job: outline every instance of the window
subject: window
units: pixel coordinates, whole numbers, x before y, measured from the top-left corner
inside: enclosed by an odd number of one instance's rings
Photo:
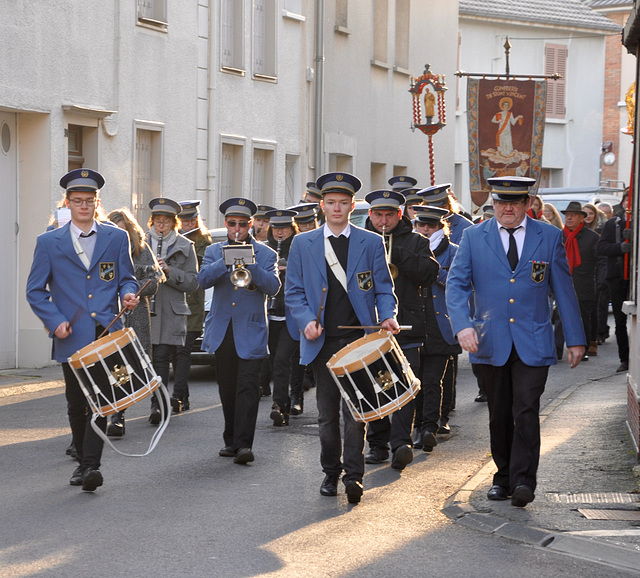
[[[547,91],[546,118],[564,119],[566,115],[566,103],[565,99],[566,91],[566,78],[568,49],[565,45],[545,44],[545,75],[550,75],[556,73],[563,77],[557,80],[547,79]]]
[[[273,79],[276,77],[276,37],[275,0],[254,0],[253,39],[253,71],[254,77]]]
[[[336,31],[343,32],[348,32],[348,0],[336,0],[335,7],[336,12],[335,17],[335,27]]]
[[[290,14],[303,15],[302,0],[284,0],[284,11]]]
[[[373,54],[372,56],[374,63],[384,64],[387,63],[387,39],[388,17],[388,0],[374,0],[373,7]]]
[[[229,198],[243,196],[243,157],[244,147],[239,141],[233,142],[229,140],[225,141],[224,136],[221,150],[220,195],[219,201],[222,202]]]
[[[386,164],[382,163],[377,163],[373,162],[375,163],[371,163],[371,171],[370,175],[371,189],[374,190],[388,189],[388,183],[386,177]]]
[[[161,125],[144,124],[138,123],[135,130],[134,186],[132,205],[136,218],[141,225],[145,227],[150,215],[148,204],[150,200],[162,195],[162,164],[163,134]]]
[[[347,155],[335,153],[331,153],[329,156],[329,172],[344,172],[353,173],[353,157]]]
[[[395,39],[395,65],[396,69],[408,70],[409,66],[410,11],[410,0],[396,0],[396,16]]]
[[[252,173],[251,198],[256,204],[261,203],[269,205],[273,205],[274,199],[274,156],[275,146],[264,143],[254,143],[252,166]]]
[[[220,50],[221,56],[221,66],[223,70],[241,73],[244,73],[243,42],[243,16],[244,4],[235,0],[221,0],[220,37],[221,46]]]
[[[68,170],[70,171],[75,169],[84,167],[85,160],[83,154],[83,142],[82,127],[77,125],[69,125],[67,130],[68,142]]]
[[[166,0],[137,0],[138,9],[137,12],[138,23],[166,31],[168,25],[167,22],[167,15]]]
[[[285,195],[284,206],[289,207],[298,204],[299,201],[302,195],[300,185],[300,157],[297,155],[291,155],[287,154],[285,161]]]

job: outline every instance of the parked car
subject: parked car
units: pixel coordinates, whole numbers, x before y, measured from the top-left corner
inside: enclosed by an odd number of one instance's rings
[[[350,222],[360,227],[364,228],[370,206],[365,200],[357,199],[355,208],[350,217]]]
[[[544,203],[552,204],[557,209],[564,221],[564,215],[561,211],[565,209],[571,201],[579,201],[582,205],[589,203],[596,205],[601,202],[605,202],[611,205],[615,211],[617,206],[619,206],[621,201],[622,189],[594,187],[587,187],[583,188],[541,188],[538,192]]]

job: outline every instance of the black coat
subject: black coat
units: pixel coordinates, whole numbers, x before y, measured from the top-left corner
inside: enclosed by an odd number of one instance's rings
[[[572,278],[575,291],[579,301],[596,301],[596,270],[598,262],[596,249],[599,239],[598,234],[584,226],[576,236],[581,259],[581,265],[574,267],[572,274]],[[566,237],[563,232],[563,239],[566,243]]]
[[[626,228],[626,224],[620,216],[614,216],[606,222],[603,228],[597,248],[598,255],[607,256],[607,263],[606,280],[623,278],[624,258],[624,254],[622,250],[622,246],[624,239],[622,232]]]
[[[422,287],[430,285],[436,281],[439,270],[439,265],[432,252],[427,238],[419,233],[414,232],[411,221],[404,215],[396,227],[387,236],[387,245],[392,238],[392,250],[389,261],[398,268],[398,275],[394,282],[394,291],[398,300],[398,315],[397,320],[400,325],[411,325],[413,329],[400,332],[396,337],[400,345],[419,342],[423,344],[426,333],[424,306],[422,299]],[[367,218],[365,229],[379,234]]]

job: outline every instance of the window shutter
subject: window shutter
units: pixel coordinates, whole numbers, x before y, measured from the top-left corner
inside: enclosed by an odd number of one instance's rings
[[[547,79],[547,102],[546,117],[563,119],[566,115],[566,106],[565,102],[566,94],[566,65],[568,53],[567,47],[562,45],[548,44],[545,47],[545,75],[559,74],[563,77],[557,80]]]
[[[223,67],[233,67],[234,61],[233,47],[234,45],[234,29],[233,25],[234,21],[234,0],[222,0],[221,9],[221,63]]]
[[[266,27],[265,0],[255,0],[254,15],[254,72],[260,74],[265,74]]]

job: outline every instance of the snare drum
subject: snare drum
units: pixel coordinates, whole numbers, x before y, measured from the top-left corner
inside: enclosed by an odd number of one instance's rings
[[[327,366],[355,420],[361,422],[368,422],[380,419],[401,408],[416,396],[420,388],[420,381],[416,378],[398,344],[390,331],[381,331],[363,337],[347,345],[331,358]]]
[[[155,372],[148,356],[142,347],[133,329],[125,328],[95,341],[77,352],[69,358],[69,363],[88,401],[93,413],[103,417],[123,410],[153,393],[163,382]]]

